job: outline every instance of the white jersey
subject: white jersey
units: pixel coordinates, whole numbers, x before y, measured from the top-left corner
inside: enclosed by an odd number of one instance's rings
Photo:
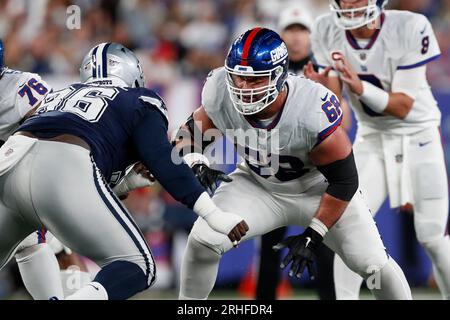
[[[304,191],[319,181],[323,181],[323,177],[310,160],[308,154],[313,148],[331,134],[340,125],[342,118],[342,113],[336,96],[324,86],[302,77],[289,74],[286,82],[288,90],[287,98],[283,108],[268,126],[263,128],[249,118],[238,113],[233,106],[226,87],[226,72],[224,68],[219,68],[212,71],[208,77],[202,92],[202,104],[206,112],[216,127],[236,145],[239,155],[245,159],[245,163],[257,180],[266,186],[277,188],[280,192],[297,193]],[[240,130],[260,137],[255,143],[240,141],[235,139],[235,130]]]
[[[349,32],[339,28],[335,23],[331,13],[318,18],[315,23],[311,35],[312,49],[318,65],[322,67],[327,66],[333,66],[331,51],[341,51],[362,79],[390,92],[394,75],[397,70],[409,69],[424,65],[440,56],[440,50],[431,25],[427,18],[423,15],[405,11],[387,10],[381,16],[382,26],[362,49],[358,42]],[[360,134],[383,131],[387,133],[398,134],[407,134],[417,132],[432,126],[439,126],[441,115],[428,83],[424,83],[417,94],[411,112],[405,120],[388,115],[382,115],[375,112],[359,101],[357,95],[347,89],[347,92],[358,123],[358,129]]]
[[[24,116],[33,108],[39,104],[50,90],[50,86],[44,81],[37,74],[7,69],[0,79],[0,140],[6,141],[9,136],[17,129]]]

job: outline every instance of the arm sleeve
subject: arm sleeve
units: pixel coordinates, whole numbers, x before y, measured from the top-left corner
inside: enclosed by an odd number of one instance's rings
[[[427,18],[422,15],[418,15],[418,17],[410,20],[409,25],[405,26],[405,30],[409,33],[404,38],[404,47],[405,53],[400,60],[397,69],[400,70],[416,68],[425,64],[439,57],[441,52],[431,24]]]
[[[51,90],[51,88],[39,75],[30,73],[25,73],[20,84],[19,89],[16,95],[16,99],[15,104],[20,116],[23,118],[30,110],[39,105],[46,96]]]
[[[160,112],[155,109],[148,108],[144,115],[134,128],[132,138],[139,157],[141,161],[150,171],[158,181],[176,200],[181,202],[192,209],[200,194],[205,191],[198,181],[195,177],[192,171],[184,162],[180,164],[175,164],[172,159],[172,147],[167,137],[167,125]]]
[[[358,189],[359,183],[357,170],[352,150],[350,154],[345,158],[341,160],[338,160],[327,165],[317,166],[317,168],[324,176],[328,181],[329,185],[326,192],[334,197],[343,201],[350,201]]]

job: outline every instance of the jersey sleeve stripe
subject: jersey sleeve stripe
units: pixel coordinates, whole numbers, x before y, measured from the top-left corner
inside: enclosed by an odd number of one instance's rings
[[[416,63],[414,64],[403,66],[398,66],[397,69],[398,70],[412,69],[413,68],[419,67],[428,63],[429,62],[434,60],[440,57],[441,55],[440,53],[427,59]]]
[[[44,243],[46,243],[46,239],[45,235],[46,233],[46,229],[42,228],[40,228],[38,232],[37,230],[38,236],[38,242],[39,244]]]
[[[342,121],[342,114],[339,119],[336,121],[330,126],[322,131],[318,134],[318,142],[317,144],[323,141],[324,140],[336,130],[340,125]]]

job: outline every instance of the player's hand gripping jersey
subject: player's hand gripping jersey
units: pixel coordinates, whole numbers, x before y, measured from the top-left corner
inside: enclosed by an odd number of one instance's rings
[[[316,21],[311,35],[312,49],[318,64],[322,67],[335,65],[330,54],[335,51],[341,51],[359,75],[360,79],[368,82],[390,93],[396,71],[419,67],[440,56],[440,50],[431,25],[424,15],[403,11],[389,10],[380,15],[381,28],[376,31],[372,38],[365,41],[356,40],[349,31],[337,27],[331,13],[320,17]],[[360,98],[350,90],[346,90],[349,97],[359,125],[360,134],[364,134],[376,131],[398,134],[407,134],[416,132],[431,126],[438,126],[440,122],[440,111],[428,85],[425,80],[417,92],[406,92],[415,99],[412,109],[404,120],[388,115],[376,113],[358,99]]]
[[[291,193],[300,193],[324,178],[309,159],[308,154],[312,148],[328,137],[340,125],[342,118],[342,111],[335,95],[323,86],[299,76],[289,75],[286,82],[288,90],[288,95],[285,105],[270,125],[266,128],[260,127],[252,119],[237,112],[234,107],[227,91],[226,82],[226,73],[223,67],[212,71],[208,77],[202,93],[202,104],[209,117],[217,128],[231,140],[237,143],[237,149],[254,176],[268,188],[276,188],[281,191]],[[245,131],[260,135],[255,144],[249,145],[241,138]],[[278,155],[279,169],[271,163]],[[235,129],[242,129],[241,133],[236,133]],[[270,170],[271,165],[276,170]]]

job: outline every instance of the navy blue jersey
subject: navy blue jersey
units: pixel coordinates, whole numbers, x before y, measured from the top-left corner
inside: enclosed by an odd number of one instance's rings
[[[198,197],[204,190],[195,178],[191,170],[185,164],[175,165],[171,159],[172,149],[167,137],[168,120],[166,108],[161,98],[153,91],[143,88],[128,88],[87,84],[74,84],[66,88],[49,94],[34,115],[28,119],[19,127],[18,131],[28,131],[41,138],[49,138],[64,134],[70,134],[80,137],[90,145],[92,157],[107,180],[113,185],[120,179],[127,166],[140,161],[150,170],[155,177],[175,198],[191,207]]]

